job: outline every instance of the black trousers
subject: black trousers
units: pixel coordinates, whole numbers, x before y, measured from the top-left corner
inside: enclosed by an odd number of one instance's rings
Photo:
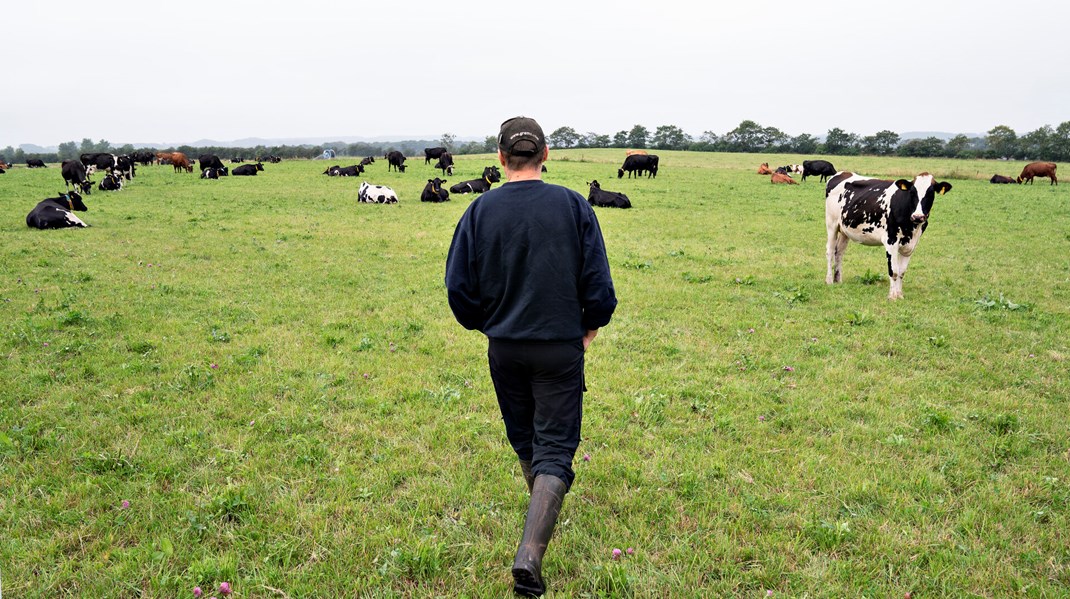
[[[558,477],[570,488],[575,476],[572,464],[580,439],[584,385],[584,350],[580,338],[573,342],[524,342],[490,339],[488,349],[490,372],[509,441],[520,460],[531,461],[533,475],[547,474]]]

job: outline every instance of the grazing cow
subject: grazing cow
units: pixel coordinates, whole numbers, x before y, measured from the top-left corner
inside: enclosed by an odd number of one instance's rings
[[[371,185],[363,181],[358,190],[358,201],[365,203],[394,204],[398,203],[398,198],[395,192],[391,188],[380,185]]]
[[[179,172],[180,170],[184,170],[188,173],[192,173],[193,167],[188,158],[183,152],[173,152],[170,156],[170,160],[175,172]]]
[[[497,166],[491,166],[484,169],[482,178],[473,180],[465,181],[450,187],[449,191],[456,194],[475,193],[483,193],[489,190],[492,183],[500,182],[501,178],[500,172]]]
[[[264,171],[263,165],[260,161],[255,164],[244,164],[233,169],[232,174],[236,176],[256,176],[258,171]]]
[[[995,184],[1016,184],[1017,180],[1014,178],[1003,176],[998,174],[994,174],[990,180],[990,183]]]
[[[433,168],[436,168],[442,170],[444,176],[448,175],[452,177],[454,164],[452,156],[449,152],[444,152],[439,157]]]
[[[27,159],[26,162],[28,168],[46,168],[45,163],[40,159]]]
[[[201,170],[201,179],[218,179],[222,176],[226,176],[222,169],[217,168],[213,167],[209,167]]]
[[[628,156],[620,169],[618,169],[618,178],[623,178],[625,173],[628,172],[629,179],[634,173],[638,178],[645,172],[651,177],[656,177],[658,170],[658,165],[659,159],[657,155],[636,154]]]
[[[384,157],[388,162],[388,173],[392,167],[400,173],[405,173],[405,167],[404,163],[407,158],[399,151],[394,150],[387,153]]]
[[[218,176],[229,176],[229,171],[228,167],[224,166],[221,160],[218,156],[209,154],[199,155],[198,162],[202,172],[209,168],[215,169],[217,177],[208,177],[211,178],[218,178]]]
[[[823,160],[812,160],[810,161],[803,161],[802,168],[802,175],[801,179],[804,183],[808,176],[820,176],[820,180],[824,182],[830,177],[836,174],[835,168],[830,162]]]
[[[362,166],[366,166],[372,163],[374,163],[374,157],[372,156],[367,156],[360,161],[360,165]]]
[[[1058,180],[1056,174],[1057,164],[1050,162],[1034,162],[1025,166],[1016,181],[1020,184],[1027,182],[1032,185],[1034,177],[1050,177],[1050,185],[1058,185]]]
[[[631,202],[625,194],[618,192],[614,192],[601,189],[599,182],[595,179],[588,183],[590,187],[588,199],[589,204],[593,206],[622,208],[624,209],[631,208]]]
[[[444,147],[435,147],[433,148],[424,148],[425,158],[425,165],[430,164],[432,159],[436,159],[440,158],[444,154],[449,151]]]
[[[447,180],[436,177],[433,179],[428,179],[428,182],[421,194],[421,201],[426,202],[442,202],[449,201],[449,192],[441,187]]]
[[[121,175],[114,173],[109,173],[104,176],[99,185],[98,188],[103,191],[117,191],[122,189],[123,183],[123,178]]]
[[[42,229],[52,229],[72,227],[89,227],[86,223],[73,214],[73,211],[88,211],[86,206],[77,192],[59,193],[59,197],[45,199],[36,205],[26,217],[27,226]]]
[[[780,172],[778,168],[777,172],[772,173],[770,180],[772,184],[782,184],[797,185],[798,183],[789,175],[785,172]]]
[[[900,179],[895,182],[868,178],[849,172],[838,172],[829,180],[826,187],[827,269],[826,284],[842,282],[842,258],[848,243],[853,240],[864,245],[879,246],[883,245],[886,251],[890,288],[888,297],[893,300],[903,297],[902,284],[911,256],[928,224],[928,219],[937,193],[943,195],[953,187],[947,182],[937,182],[930,173],[921,173],[911,181]]]
[[[140,151],[136,151],[132,154],[130,156],[132,160],[144,166],[151,165],[156,159],[156,155],[152,152],[142,150]]]
[[[757,171],[757,174],[762,175],[771,175],[773,171],[769,167],[769,163],[761,163]]]
[[[68,191],[73,184],[76,190],[80,188],[83,193],[90,194],[92,188],[93,182],[89,180],[86,167],[80,161],[74,160],[66,160],[61,163],[61,173]]]

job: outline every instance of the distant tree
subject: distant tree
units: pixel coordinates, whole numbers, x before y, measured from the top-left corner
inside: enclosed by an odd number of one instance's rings
[[[1017,135],[1014,130],[1007,126],[1003,125],[999,125],[988,131],[985,139],[987,148],[986,153],[990,158],[1012,158],[1018,154]]]
[[[454,147],[456,140],[456,135],[449,133],[443,133],[439,141],[442,147],[444,147],[450,150]]]
[[[768,152],[779,151],[785,151],[785,147],[789,144],[790,140],[789,136],[777,128],[772,126],[762,128],[762,137],[764,144],[763,150]]]
[[[751,120],[744,120],[734,129],[726,133],[722,139],[723,145],[725,150],[731,152],[761,152],[766,146],[766,132],[764,128],[756,122]]]
[[[648,129],[642,126],[637,124],[628,132],[626,146],[639,149],[647,147],[649,135]]]
[[[623,130],[614,134],[612,143],[612,147],[621,148],[628,146],[628,132]]]
[[[679,150],[685,149],[692,141],[691,137],[678,127],[673,125],[664,125],[657,128],[652,138],[652,144],[654,148],[662,149]]]
[[[861,149],[862,153],[872,155],[885,156],[893,154],[900,142],[900,136],[895,132],[888,130],[882,130],[873,135],[869,136],[863,137],[861,141]]]
[[[860,152],[858,135],[847,132],[842,129],[837,127],[829,130],[824,144],[826,153],[836,155],[856,155]]]
[[[558,148],[569,148],[574,146],[580,141],[580,136],[572,127],[563,126],[555,130],[547,137],[547,141],[551,147]]]
[[[1070,120],[1060,124],[1055,130],[1052,136],[1051,143],[1051,153],[1050,160],[1059,161],[1070,161]]]
[[[1039,160],[1042,159],[1050,159],[1053,154],[1052,142],[1055,132],[1048,124],[1037,129],[1022,136],[1018,141],[1019,157],[1029,159]]]
[[[116,153],[122,155],[128,155],[136,151],[132,144],[127,143],[120,147],[114,150]]]
[[[57,153],[60,160],[64,160],[77,159],[79,155],[78,146],[73,140],[68,142],[60,143],[57,149]]]
[[[589,132],[584,135],[580,142],[581,147],[596,148],[609,148],[612,142],[610,136],[596,133],[594,132]]]
[[[903,143],[898,147],[897,152],[898,156],[915,157],[936,157],[944,154],[944,142],[940,139],[932,136],[924,139],[912,139]]]
[[[811,154],[816,152],[819,144],[818,138],[810,134],[804,133],[791,138],[787,144],[787,151],[800,154]]]
[[[970,140],[966,135],[960,134],[955,136],[946,143],[944,149],[944,155],[948,157],[953,157],[966,158],[970,145]]]

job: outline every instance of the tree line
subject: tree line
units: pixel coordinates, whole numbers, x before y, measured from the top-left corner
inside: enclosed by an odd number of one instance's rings
[[[554,148],[627,148],[724,152],[935,157],[1070,161],[1070,120],[1053,128],[1048,124],[1020,136],[1006,124],[994,127],[982,137],[970,137],[960,134],[946,141],[935,136],[903,140],[899,134],[887,129],[868,136],[860,136],[837,127],[828,130],[823,140],[809,133],[791,136],[774,127],[765,127],[752,120],[744,120],[736,128],[721,135],[708,130],[696,139],[674,125],[659,126],[653,132],[639,124],[611,135],[590,132],[582,135],[570,126],[560,127],[547,136],[547,143]],[[410,140],[395,142],[364,142],[244,147],[208,146],[183,146],[164,148],[148,148],[154,151],[178,151],[194,157],[204,154],[214,154],[224,159],[241,158],[247,160],[260,156],[273,155],[287,159],[320,157],[325,149],[332,149],[337,156],[381,156],[392,150],[400,151],[407,156],[422,156],[424,147],[441,146],[458,155],[492,153],[497,149],[495,136],[489,136],[481,141],[458,142],[455,135],[446,132],[439,140]],[[131,144],[115,147],[105,140],[96,141],[86,138],[79,143],[72,141],[61,143],[54,153],[31,153],[9,146],[0,151],[0,159],[17,164],[33,157],[52,163],[77,158],[81,153],[104,152],[128,155],[136,150]]]

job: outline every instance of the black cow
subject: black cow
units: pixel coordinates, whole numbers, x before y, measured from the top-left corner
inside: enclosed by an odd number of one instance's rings
[[[360,161],[360,165],[363,166],[370,165],[368,164],[374,163],[374,158],[373,156],[369,156],[364,158]]]
[[[405,173],[405,167],[404,163],[407,158],[399,151],[394,150],[387,153],[384,157],[388,162],[388,173],[392,166],[396,170],[401,173]]]
[[[101,181],[98,188],[103,191],[117,191],[122,189],[122,184],[123,178],[119,175],[115,173],[108,173]]]
[[[229,169],[223,165],[222,161],[218,156],[209,154],[199,155],[198,161],[202,174],[202,179],[204,170],[211,168],[216,170],[216,176],[207,178],[217,178],[220,176],[229,176]]]
[[[628,173],[629,179],[634,173],[637,177],[646,172],[649,177],[656,178],[658,170],[659,159],[657,155],[633,154],[626,157],[623,165],[618,171],[618,178],[623,178],[625,173]]]
[[[59,197],[46,199],[37,204],[26,217],[27,226],[42,229],[52,229],[72,227],[89,227],[86,223],[73,214],[73,211],[87,211],[87,207],[83,202],[81,197],[77,192],[59,193]]]
[[[449,152],[444,152],[439,156],[434,168],[442,170],[444,176],[448,175],[452,177],[454,164],[452,156]]]
[[[484,169],[482,178],[463,182],[450,187],[449,192],[454,193],[462,194],[469,193],[482,193],[488,191],[493,183],[500,182],[501,178],[500,172],[497,166],[491,166]]]
[[[281,158],[275,155],[270,155],[262,157],[258,156],[256,159],[259,163],[266,162],[273,163],[277,163],[281,162]]]
[[[236,167],[232,172],[233,175],[238,176],[256,176],[258,171],[264,171],[263,165],[260,161],[255,164],[246,164]]]
[[[442,202],[449,201],[449,192],[440,186],[448,180],[437,178],[432,179],[428,179],[428,182],[421,194],[421,201],[426,202]]]
[[[425,156],[425,165],[430,163],[432,159],[437,159],[449,151],[443,147],[435,147],[433,148],[424,148]]]
[[[129,156],[135,162],[145,166],[153,164],[156,159],[155,153],[143,150],[141,151],[136,151]]]
[[[243,163],[244,161],[243,157],[239,156],[235,157],[234,156],[231,160],[232,163]]]
[[[74,160],[66,160],[61,163],[61,173],[68,191],[72,185],[77,189],[81,187],[81,191],[87,194],[91,193],[93,183],[89,180],[86,167],[80,161]]]
[[[823,160],[807,160],[802,162],[802,174],[801,179],[804,183],[808,176],[820,176],[820,181],[825,182],[827,178],[836,174],[836,169],[830,162]]]
[[[1017,182],[1015,178],[1008,177],[994,174],[992,178],[990,179],[990,183],[995,184],[1016,184]]]
[[[342,167],[335,165],[326,170],[323,174],[331,176],[339,176],[343,177],[354,176],[358,176],[364,172],[363,166],[359,165],[354,165],[346,167]]]
[[[631,202],[624,193],[602,190],[598,181],[594,180],[589,183],[590,189],[588,199],[589,203],[593,206],[625,208],[631,208]]]
[[[0,174],[6,174],[6,170],[2,167],[0,167]]]
[[[26,162],[28,168],[45,168],[46,166],[42,159],[27,159]]]
[[[200,179],[218,179],[222,176],[226,176],[222,169],[214,167],[207,167],[209,168],[202,169]]]

